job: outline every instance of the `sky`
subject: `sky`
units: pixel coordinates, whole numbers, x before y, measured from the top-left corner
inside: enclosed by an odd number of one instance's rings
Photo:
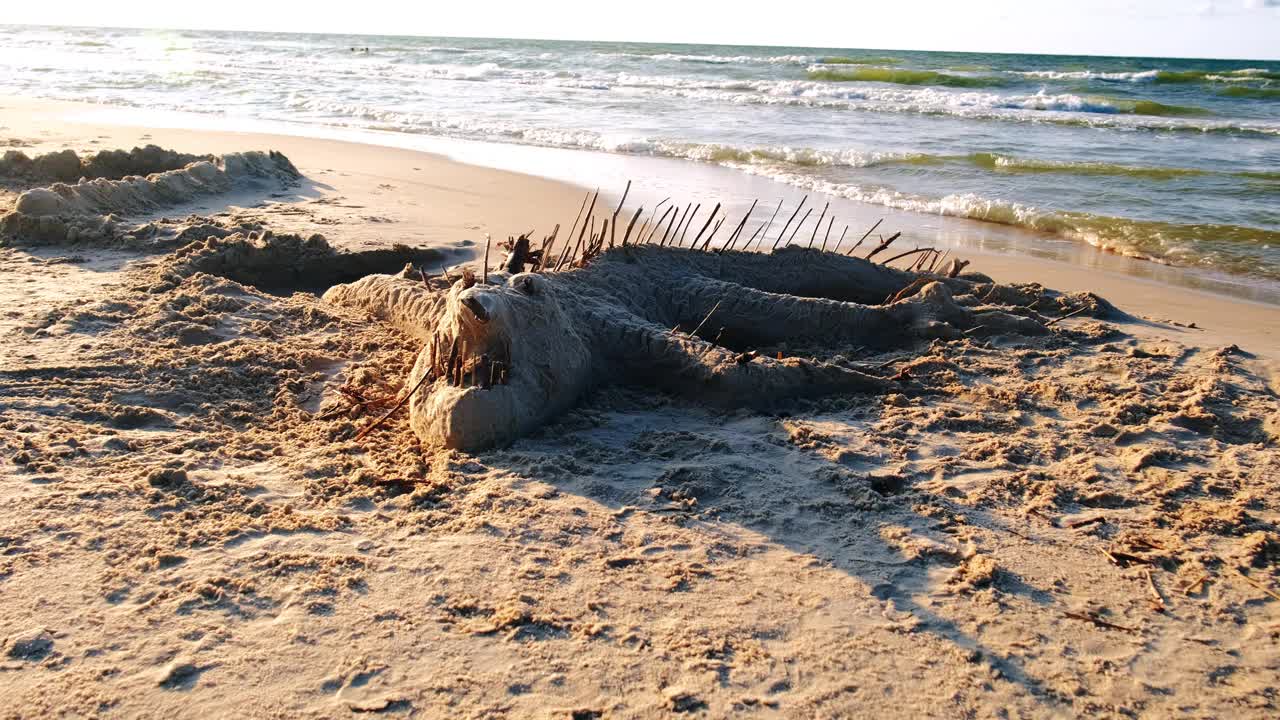
[[[861,0],[782,2],[703,0],[644,0],[634,3],[593,0],[418,0],[346,0],[341,2],[276,0],[219,0],[212,2],[133,0],[112,3],[101,0],[59,0],[55,2],[12,2],[4,11],[0,23],[163,28],[568,39],[995,52],[1229,58],[1280,60],[1280,0]]]

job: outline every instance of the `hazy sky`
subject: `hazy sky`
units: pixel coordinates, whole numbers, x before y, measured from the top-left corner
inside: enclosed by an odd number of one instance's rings
[[[756,0],[642,0],[636,3],[603,0],[465,0],[402,2],[387,0],[305,1],[276,0],[152,1],[56,0],[55,2],[7,2],[0,23],[19,23],[172,28],[198,28],[386,34],[582,39],[871,48],[1280,59],[1280,0],[889,0],[811,0],[767,3]]]

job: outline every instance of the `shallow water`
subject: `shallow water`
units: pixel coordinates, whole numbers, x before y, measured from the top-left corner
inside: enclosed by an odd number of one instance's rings
[[[1209,271],[1216,284],[1235,282],[1274,293],[1280,277],[1280,63],[1253,62],[537,41],[0,27],[0,92],[219,114],[237,118],[657,156],[697,161],[809,191],[921,216],[956,217],[1027,230],[1048,248],[1078,242]]]

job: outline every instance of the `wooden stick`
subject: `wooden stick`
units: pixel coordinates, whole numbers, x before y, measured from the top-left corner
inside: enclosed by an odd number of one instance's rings
[[[833,248],[832,252],[837,254],[840,246],[844,239],[847,232],[849,226],[846,224],[838,241],[836,246]]]
[[[486,243],[484,259],[484,265],[482,271],[482,284],[487,284],[487,275],[489,263],[491,241],[491,237],[489,233],[486,233]]]
[[[687,234],[687,232],[698,212],[700,208],[700,202],[694,208],[685,225],[683,232],[681,232],[679,241],[677,243],[677,247],[682,247],[684,238]]]
[[[636,218],[640,218],[640,213],[644,213],[644,205],[641,205],[640,208],[636,208],[636,214],[631,216],[631,222],[627,224],[627,232],[622,234],[622,245],[626,247],[627,238],[631,236],[631,228],[636,226]]]
[[[901,253],[881,262],[882,265],[887,265],[895,260],[919,253],[933,252],[933,248],[917,248],[906,252]]]
[[[821,247],[821,251],[825,253],[827,244],[829,237],[834,221],[834,214],[830,219],[826,233],[824,235],[824,240]]]
[[[877,248],[867,255],[865,259],[869,260],[877,254],[887,248],[897,239],[901,236],[901,231],[891,236],[886,240],[882,241]]]
[[[782,206],[783,200],[780,198],[778,206],[767,223],[758,228],[756,235],[757,234],[761,236],[761,245],[763,242],[765,237],[767,237],[767,232],[773,221],[776,217]],[[750,241],[747,247],[744,247],[744,250],[749,250]]]
[[[696,247],[703,234],[715,218],[720,208],[720,203],[717,203],[713,209],[707,221],[696,236],[691,247]],[[705,246],[701,249],[705,250]]]
[[[585,210],[588,198],[590,198],[592,193],[588,192],[584,197],[582,204],[567,236],[569,239],[573,239],[574,232],[577,228],[578,221],[581,219],[583,211]]]
[[[1045,324],[1045,328],[1051,326],[1061,321],[1080,314],[1090,309],[1088,306],[1084,306],[1067,314],[1051,320]]]
[[[620,211],[624,205],[630,189],[632,181],[628,180],[622,197],[612,216],[611,228],[616,229],[617,223],[617,218]],[[614,234],[611,229],[609,244],[609,247],[614,247]]]
[[[692,336],[697,336],[698,331],[704,326],[711,316],[719,307],[723,301],[723,298],[716,303],[698,325],[690,334]]]
[[[816,239],[816,233],[820,228],[821,220],[825,218],[825,214],[829,207],[829,200],[825,205],[816,222],[815,227],[811,236],[810,242],[807,247],[811,249]]]
[[[667,246],[668,235],[674,236],[674,230],[678,225],[678,217],[682,219],[684,212],[687,212],[688,208],[687,205],[683,213],[678,211],[673,213],[667,227],[659,244],[661,246]]]
[[[1280,600],[1280,594],[1258,581],[1248,576],[1237,567],[1232,566],[1232,569],[1236,574],[1247,582],[1263,592],[1267,595],[1276,600]]]
[[[417,391],[421,386],[434,377],[434,372],[425,372],[411,390],[386,413],[379,419],[373,423],[367,426],[356,435],[354,440],[358,441],[383,424],[402,407]]]
[[[587,222],[584,218],[583,223],[576,242],[571,245],[566,241],[565,253],[569,253],[570,263],[572,265],[572,256],[577,254],[577,249],[580,245],[587,231]],[[591,199],[589,210],[586,217],[592,219],[591,214],[599,194],[598,187]],[[558,271],[565,260],[565,255],[563,252],[561,257],[555,268]]]
[[[807,200],[808,195],[806,195],[783,227],[778,237],[775,241],[770,251],[778,249],[777,248],[778,243],[785,234],[787,229]]]
[[[547,258],[553,247],[561,225],[557,222],[550,236],[546,237],[543,242],[537,264],[534,268],[534,272],[539,271],[545,266]]]
[[[812,208],[809,208],[798,224],[795,227],[788,239],[786,246],[789,247],[794,239],[795,236],[801,228],[803,224],[811,213]]]
[[[1133,633],[1138,631],[1134,628],[1128,627],[1109,622],[1092,613],[1068,611],[1063,614],[1069,618],[1087,621],[1092,623],[1101,628],[1118,630]]]
[[[607,231],[612,227],[609,217],[602,220],[602,228],[596,242],[592,244],[590,253],[585,253],[583,258],[584,262],[588,259],[598,254],[603,248]],[[612,233],[609,237],[612,238]]]
[[[651,242],[653,237],[671,212],[675,209],[675,206],[669,206],[663,213],[645,241],[646,243]],[[664,239],[666,235],[664,232]]]
[[[725,218],[721,217],[716,223],[707,239],[704,243],[701,249],[706,252],[712,240],[724,222]]]
[[[758,202],[758,197],[753,202],[747,213],[731,235],[727,243],[726,247],[721,250],[727,249],[732,250],[737,240],[754,210]]]
[[[1159,612],[1164,612],[1166,608],[1167,602],[1163,594],[1156,584],[1151,569],[1146,569],[1145,574],[1150,592],[1153,597],[1153,602]]]
[[[848,252],[847,255],[852,255],[853,251],[857,249],[875,230],[882,223],[884,218],[880,218]]]

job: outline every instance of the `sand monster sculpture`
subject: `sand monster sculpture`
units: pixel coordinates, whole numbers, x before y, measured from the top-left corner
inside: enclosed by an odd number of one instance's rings
[[[1110,306],[1092,295],[1066,296],[1029,286],[999,286],[978,275],[955,278],[893,269],[862,259],[795,247],[770,254],[634,245],[603,250],[582,265],[560,272],[522,272],[524,260],[509,257],[502,272],[488,274],[485,282],[465,276],[445,289],[432,288],[414,271],[398,275],[373,275],[328,290],[325,301],[361,308],[426,342],[405,385],[415,391],[409,403],[410,426],[425,446],[477,450],[504,444],[532,431],[574,404],[588,388],[617,381],[651,385],[727,407],[767,408],[793,398],[845,392],[884,392],[899,386],[898,381],[869,374],[835,363],[800,357],[769,356],[746,350],[799,342],[834,347],[891,348],[940,338],[1047,333],[1046,321],[1034,311],[1108,313]]]
[[[322,237],[248,235],[207,224],[165,235],[149,224],[148,246],[184,241],[194,231],[201,239],[173,252],[168,261],[173,282],[199,272],[221,275],[272,292],[326,289],[325,301],[364,310],[424,342],[407,382],[410,426],[425,446],[477,450],[505,444],[534,430],[575,404],[588,389],[613,382],[649,385],[725,407],[769,408],[799,397],[839,393],[884,392],[901,387],[902,378],[887,378],[842,362],[787,355],[782,346],[798,344],[831,350],[907,347],[937,339],[1045,333],[1051,321],[1040,315],[1115,311],[1094,295],[1067,296],[1032,286],[1001,286],[976,273],[956,277],[963,264],[940,271],[909,272],[870,261],[897,236],[893,236],[862,259],[824,250],[789,246],[800,225],[779,249],[789,219],[768,254],[733,249],[750,216],[750,211],[720,248],[711,245],[719,224],[702,240],[720,208],[718,204],[688,247],[683,244],[698,210],[676,214],[674,206],[631,244],[627,243],[641,211],[619,232],[620,205],[598,230],[588,209],[576,242],[554,247],[555,232],[534,252],[526,236],[515,241],[499,272],[428,278],[416,265],[435,266],[449,254],[440,250],[397,246],[358,253],[335,252]],[[250,188],[291,186],[300,174],[280,153],[237,153],[209,159],[146,148],[82,159],[69,152],[29,159],[12,154],[1,159],[0,173],[44,178],[53,171],[96,179],[27,190],[0,222],[0,244],[101,243],[140,237],[138,229],[117,227],[115,214],[150,214],[203,196]],[[411,266],[399,275],[373,274],[406,264]],[[751,240],[768,236],[768,224],[762,223]],[[155,168],[149,176],[110,177]],[[808,240],[815,244],[825,207]]]

